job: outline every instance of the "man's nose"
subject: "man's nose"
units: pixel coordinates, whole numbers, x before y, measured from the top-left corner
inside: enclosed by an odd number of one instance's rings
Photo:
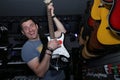
[[[32,28],[29,28],[29,31],[32,31]]]

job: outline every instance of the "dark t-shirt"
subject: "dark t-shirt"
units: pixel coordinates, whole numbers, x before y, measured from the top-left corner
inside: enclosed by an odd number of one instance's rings
[[[32,60],[32,59],[36,57],[40,57],[40,54],[42,50],[42,44],[40,40],[33,41],[29,41],[29,40],[23,45],[22,50],[22,56],[21,54],[23,61],[25,61],[27,63]],[[65,77],[64,72],[63,70],[55,71],[57,70],[48,70],[44,78],[45,79],[39,79],[42,80],[64,80]]]

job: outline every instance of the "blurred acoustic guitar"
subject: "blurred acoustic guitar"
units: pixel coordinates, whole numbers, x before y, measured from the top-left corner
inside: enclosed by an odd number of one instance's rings
[[[84,26],[84,29],[86,29],[86,26],[92,29],[90,33],[88,34],[90,35],[85,37],[88,38],[84,41],[85,43],[84,42],[84,47],[82,51],[82,55],[85,59],[89,59],[95,57],[99,56],[98,55],[99,52],[100,54],[101,50],[102,52],[104,48],[103,47],[98,41],[97,38],[97,30],[99,26],[100,22],[95,20],[90,16],[92,15],[89,15],[86,21],[86,24],[88,25]],[[86,11],[87,9],[87,14],[90,13],[90,9],[91,9],[95,9],[95,8],[92,7],[92,8],[91,7],[91,5],[87,6],[87,7]],[[95,15],[96,18],[97,16],[100,17],[98,15]],[[94,7],[96,7],[95,5]],[[97,9],[98,9],[97,7],[96,10]]]
[[[82,50],[82,57],[86,59],[89,59],[98,57],[99,56],[93,53],[94,52],[89,52],[87,49],[87,42],[89,38],[89,36],[86,36],[86,40],[84,42],[84,46]]]
[[[105,50],[104,45],[103,45],[98,41],[97,36],[97,32],[101,21],[99,20],[100,21],[92,19],[92,17],[89,17],[88,24],[90,28],[91,26],[92,30],[90,36],[87,42],[87,48],[89,52],[92,52],[97,55],[101,55]]]
[[[101,3],[101,0],[94,0],[93,3],[91,10],[91,17],[95,20],[100,20],[100,15],[99,17],[100,13],[100,8],[99,7]]]
[[[108,17],[110,10],[103,6],[101,8],[100,6],[100,11],[101,15],[100,13],[101,21],[101,23],[97,32],[97,38],[99,42],[105,45],[113,45],[120,44],[120,37],[119,37],[112,32],[109,27],[108,18]]]
[[[113,4],[114,3],[110,11],[109,20],[110,29],[116,33],[118,33],[119,35],[120,31],[120,5],[119,7],[120,3],[120,0],[113,0]]]

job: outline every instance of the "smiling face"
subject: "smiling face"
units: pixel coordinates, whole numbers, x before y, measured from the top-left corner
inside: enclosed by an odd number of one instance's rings
[[[31,20],[28,20],[26,21],[21,24],[22,28],[22,33],[30,40],[35,40],[39,39],[38,30],[38,25],[36,24]]]

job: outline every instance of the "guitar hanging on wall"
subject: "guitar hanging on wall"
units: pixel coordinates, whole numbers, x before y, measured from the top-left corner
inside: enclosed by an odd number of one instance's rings
[[[99,22],[98,22],[92,18],[90,14],[91,8],[92,7],[93,10],[93,7],[92,6],[94,6],[90,4],[90,2],[87,3],[87,9],[86,7],[85,14],[86,14],[85,17],[86,18],[87,15],[87,19],[85,19],[85,20],[86,26],[84,23],[84,26],[83,26],[85,30],[84,31],[86,30],[86,32],[89,32],[89,39],[88,36],[85,36],[86,38],[85,42],[84,40],[85,44],[84,42],[84,47],[82,51],[82,55],[85,59],[89,59],[93,58],[98,57],[98,52],[99,52],[103,49],[103,45],[102,47],[101,44],[98,42],[96,34],[97,33],[97,29],[99,25]],[[89,31],[90,29],[90,33]],[[81,32],[80,34],[82,34]],[[94,18],[94,15],[93,16]],[[97,18],[97,15],[96,16]]]
[[[110,11],[109,20],[110,29],[116,33],[120,33],[120,5],[119,7],[120,3],[120,0],[113,0],[113,5]]]
[[[100,13],[100,9],[99,6],[101,2],[100,0],[94,0],[93,3],[91,10],[91,17],[95,20],[100,20],[100,15],[99,17]]]
[[[100,11],[101,15],[100,13],[101,19],[101,23],[97,32],[97,37],[99,42],[105,45],[113,45],[120,44],[120,37],[116,36],[118,35],[113,34],[113,33],[109,28],[108,17],[110,10],[109,10],[105,7],[104,6],[100,7],[101,10]]]
[[[58,38],[56,39],[60,42],[61,46],[61,47],[56,49],[56,50],[53,51],[51,61],[51,66],[55,69],[57,70],[62,69],[67,66],[69,65],[67,64],[69,61],[70,56],[66,48],[65,49],[63,42],[64,44],[64,33],[61,33],[61,36]],[[55,39],[54,29],[53,22],[51,15],[51,13],[50,9],[47,8],[47,14],[48,20],[49,32],[50,36],[48,36],[48,41],[53,40],[51,39]],[[50,1],[52,0],[44,0],[44,1],[47,6],[51,3],[54,4]]]
[[[95,55],[98,55],[100,53],[100,54],[103,53],[104,49],[103,45],[97,40],[97,31],[101,21],[98,18],[100,18],[100,16],[98,16],[99,14],[94,15],[92,14],[93,17],[96,17],[96,19],[98,19],[98,20],[96,20],[91,17],[91,14],[89,15],[88,20],[86,21],[89,28],[91,28],[91,32],[89,33],[90,34],[90,36],[87,42],[87,48],[89,52],[93,52]],[[97,1],[94,1],[95,3],[94,4],[96,4],[97,3],[97,5],[96,6],[92,4],[92,5],[89,5],[87,10],[89,11],[90,14],[92,10],[94,12],[94,10],[97,11],[101,10],[99,9],[100,1],[98,0]],[[96,7],[96,8],[93,7]],[[88,5],[88,4],[87,4]],[[99,4],[99,5],[98,4]],[[94,9],[94,10],[93,10]],[[96,10],[95,9],[96,9]],[[93,44],[94,43],[94,44]]]

